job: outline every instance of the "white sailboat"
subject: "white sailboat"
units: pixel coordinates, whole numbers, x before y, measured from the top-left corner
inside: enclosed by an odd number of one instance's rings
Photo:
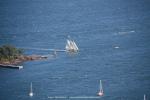
[[[98,93],[98,96],[103,96],[104,94],[102,85],[102,81],[100,79],[100,89]]]
[[[146,100],[146,95],[144,93],[144,100]]]
[[[29,96],[32,97],[33,95],[32,83],[31,81],[30,87],[30,91]]]
[[[77,52],[79,49],[74,41],[75,40],[67,39],[67,43],[65,49],[66,47],[66,51],[73,52]]]

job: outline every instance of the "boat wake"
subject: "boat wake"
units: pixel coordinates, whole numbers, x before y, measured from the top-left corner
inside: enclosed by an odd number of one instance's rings
[[[65,52],[67,50],[63,49],[51,49],[39,48],[22,48],[25,49],[34,50],[47,51],[54,51],[61,52]]]
[[[117,35],[124,35],[136,32],[133,30],[131,31],[122,31],[114,34]]]
[[[50,96],[47,98],[52,99],[97,99],[102,97],[96,96]]]

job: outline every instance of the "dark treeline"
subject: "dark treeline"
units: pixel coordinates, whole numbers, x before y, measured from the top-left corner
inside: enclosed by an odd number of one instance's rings
[[[23,50],[21,49],[19,49],[11,45],[4,45],[0,47],[0,61],[10,61],[15,59],[23,53]]]

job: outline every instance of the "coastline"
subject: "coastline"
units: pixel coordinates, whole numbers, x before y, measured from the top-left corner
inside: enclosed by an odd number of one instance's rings
[[[47,57],[46,56],[36,55],[19,55],[21,56],[17,56],[16,59],[4,61],[0,61],[0,66],[6,66],[9,65],[7,66],[12,65],[19,65],[21,63],[28,61],[38,60],[47,59]]]

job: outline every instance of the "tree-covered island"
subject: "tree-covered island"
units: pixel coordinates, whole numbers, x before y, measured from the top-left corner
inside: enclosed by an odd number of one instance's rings
[[[23,62],[26,61],[37,60],[41,59],[45,59],[48,57],[44,57],[39,55],[29,55],[31,56],[27,55],[24,55],[23,53],[23,49],[17,48],[11,45],[4,45],[0,47],[0,63],[1,67],[3,65],[18,65],[18,64]]]

